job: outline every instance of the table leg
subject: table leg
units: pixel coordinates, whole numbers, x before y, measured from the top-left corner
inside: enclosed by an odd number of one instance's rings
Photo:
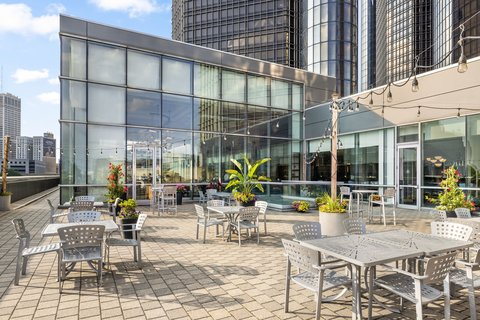
[[[361,276],[360,267],[358,266],[352,265],[352,319],[355,320],[361,320],[362,318],[361,301]]]

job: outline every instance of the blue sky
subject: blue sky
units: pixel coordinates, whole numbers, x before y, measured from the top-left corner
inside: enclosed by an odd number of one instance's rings
[[[59,54],[60,53],[58,32],[59,26],[59,13],[104,24],[167,38],[171,38],[171,0],[69,0],[59,1],[29,0],[24,2],[12,1],[0,2],[0,64],[3,69],[2,93],[7,92],[14,94],[22,99],[22,136],[38,136],[47,131],[54,133],[59,147],[60,132],[58,120],[60,115],[59,86],[58,78],[60,65]]]

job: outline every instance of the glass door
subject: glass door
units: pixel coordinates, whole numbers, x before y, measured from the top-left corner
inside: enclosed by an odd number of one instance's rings
[[[160,159],[160,155],[158,152],[159,148],[141,145],[134,145],[133,150],[133,190],[132,195],[139,205],[146,205],[150,204],[150,200],[153,196],[152,192],[152,188],[157,180],[157,178],[160,178],[160,173],[156,171],[161,169],[159,163]]]
[[[397,151],[397,174],[398,206],[408,208],[418,208],[419,202],[419,188],[418,181],[419,183],[418,172],[419,174],[418,166],[419,162],[418,155],[418,145],[399,145]]]

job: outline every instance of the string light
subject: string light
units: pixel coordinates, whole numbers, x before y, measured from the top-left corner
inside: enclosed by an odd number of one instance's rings
[[[372,106],[373,104],[373,97],[372,96],[373,92],[371,90],[370,94],[370,98],[369,105]]]
[[[388,102],[390,102],[388,103],[392,102],[393,98],[390,88],[390,83],[388,86],[387,101]]]
[[[417,117],[420,117],[421,113],[420,108],[422,107],[418,106]]]
[[[458,108],[457,117],[458,119],[460,116],[460,108]]]

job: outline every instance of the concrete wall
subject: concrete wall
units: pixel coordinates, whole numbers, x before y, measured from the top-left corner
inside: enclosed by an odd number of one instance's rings
[[[60,177],[57,175],[53,175],[49,176],[41,176],[7,177],[7,191],[12,192],[12,196],[11,201],[14,202],[52,188],[57,187],[60,181]]]

